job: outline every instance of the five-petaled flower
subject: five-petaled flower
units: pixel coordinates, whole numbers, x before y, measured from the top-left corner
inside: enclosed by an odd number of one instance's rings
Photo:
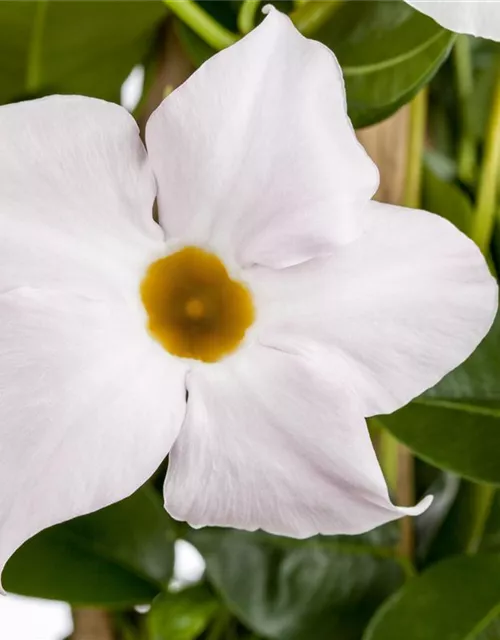
[[[500,0],[404,0],[409,4],[421,12],[431,17],[442,26],[455,32],[468,34],[493,40],[500,41]]]
[[[447,221],[429,213],[371,202],[379,181],[377,170],[357,141],[348,118],[341,70],[330,50],[301,36],[285,16],[273,10],[261,25],[239,43],[215,56],[161,104],[148,123],[145,150],[132,117],[119,106],[84,97],[53,97],[0,108],[0,220],[0,566],[26,538],[45,527],[123,499],[147,480],[170,451],[165,490],[166,510],[194,525],[225,525],[299,537],[317,534],[359,533],[406,514],[419,514],[429,502],[405,509],[392,504],[367,431],[365,416],[394,411],[435,383],[470,354],[490,328],[496,309],[497,288],[477,247]],[[152,216],[156,198],[159,224]]]

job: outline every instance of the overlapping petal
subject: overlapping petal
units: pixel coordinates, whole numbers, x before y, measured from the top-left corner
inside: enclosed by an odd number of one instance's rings
[[[332,370],[306,359],[256,345],[246,351],[219,364],[190,372],[188,379],[189,400],[185,423],[170,455],[165,490],[166,509],[176,518],[185,520],[193,526],[220,525],[253,530],[260,528],[272,533],[302,538],[317,534],[359,533],[406,514],[418,514],[427,507],[429,499],[412,508],[405,509],[392,506],[364,421]]]
[[[0,568],[19,545],[35,533],[50,525],[98,509],[129,495],[147,480],[167,454],[180,428],[185,412],[185,366],[148,338],[139,314],[76,294],[42,291],[25,288],[0,295],[0,485]]]
[[[48,98],[0,107],[0,138],[2,142],[0,161],[0,291],[10,290],[18,286],[46,287],[95,295],[121,295],[128,286],[136,292],[141,270],[162,247],[163,233],[151,216],[156,192],[155,183],[135,120],[120,106],[89,98],[66,96],[55,96]]]
[[[497,287],[477,246],[446,220],[426,212],[372,202],[368,208],[368,225],[364,234],[354,243],[338,249],[330,258],[314,260],[286,270],[252,269],[247,276],[261,308],[259,335],[264,344],[291,352],[313,356],[334,372],[338,381],[357,396],[360,408],[367,415],[392,412],[432,386],[469,356],[489,330],[497,310]]]
[[[151,117],[146,134],[147,146],[158,182],[160,220],[169,235],[188,243],[211,246],[225,255],[232,255],[237,263],[286,266],[330,251],[333,245],[356,236],[360,226],[358,202],[371,198],[377,187],[378,171],[357,141],[347,115],[343,80],[340,68],[333,54],[322,44],[303,38],[285,15],[273,10],[262,24],[240,42],[206,62],[188,81],[167,98]]]
[[[431,17],[442,26],[453,31],[490,39],[500,41],[500,0],[405,0],[414,8]]]

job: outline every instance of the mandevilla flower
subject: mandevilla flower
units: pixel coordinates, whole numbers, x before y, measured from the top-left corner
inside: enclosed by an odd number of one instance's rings
[[[432,385],[471,353],[490,328],[497,305],[497,288],[477,247],[447,221],[431,214],[372,202],[379,173],[356,139],[347,115],[342,74],[332,52],[300,35],[286,16],[274,10],[253,33],[209,61],[158,107],[147,125],[147,154],[131,116],[121,107],[94,99],[59,96],[0,108],[0,219],[0,392],[0,565],[28,538],[46,526],[102,507],[129,495],[147,480],[170,451],[165,491],[166,510],[193,525],[224,525],[300,537],[316,534],[356,534],[406,514],[420,514],[430,499],[410,508],[393,507],[367,431],[365,417],[395,410]],[[157,197],[159,224],[152,218]]]
[[[500,0],[406,0],[406,2],[421,12],[431,17],[442,26],[453,31],[490,39],[500,41]]]

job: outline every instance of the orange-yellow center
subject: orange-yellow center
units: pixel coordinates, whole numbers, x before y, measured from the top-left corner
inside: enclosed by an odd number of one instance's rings
[[[224,265],[217,256],[196,247],[186,247],[151,264],[141,284],[141,297],[149,318],[148,328],[153,337],[170,353],[179,357],[192,358],[207,362],[215,362],[237,348],[255,317],[251,294],[244,284],[231,279]]]

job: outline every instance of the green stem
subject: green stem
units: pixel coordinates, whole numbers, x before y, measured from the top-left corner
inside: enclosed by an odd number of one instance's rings
[[[486,526],[491,510],[495,493],[495,487],[491,485],[479,484],[473,485],[474,493],[474,520],[471,533],[466,550],[468,554],[474,554],[478,552],[483,538]]]
[[[311,0],[297,6],[290,15],[290,17],[299,31],[306,36],[312,35],[326,22],[330,19],[333,15],[343,4],[343,0],[325,0],[315,1]]]
[[[26,77],[26,87],[28,94],[35,95],[39,89],[41,84],[41,67],[42,69],[41,57],[45,24],[48,7],[48,0],[39,0],[36,4],[34,18],[33,28],[28,59]]]
[[[472,125],[471,104],[473,97],[474,85],[470,38],[466,35],[458,35],[453,52],[460,116],[460,136],[458,148],[458,178],[466,184],[474,183],[477,155],[477,141]]]
[[[207,636],[207,640],[220,640],[224,636],[229,623],[231,618],[229,614],[226,610],[222,610],[216,617],[209,631]]]
[[[238,16],[238,27],[239,31],[243,34],[247,34],[254,28],[255,24],[255,20],[256,14],[260,4],[261,4],[261,0],[244,0],[241,6]]]
[[[492,104],[486,135],[485,150],[480,174],[476,207],[471,236],[484,254],[488,251],[494,226],[497,202],[498,178],[500,171],[500,60],[497,60],[497,71]]]
[[[208,44],[219,51],[235,43],[240,37],[221,25],[213,18],[200,6],[192,0],[162,0],[178,18],[188,26]]]
[[[422,171],[427,119],[428,94],[427,86],[415,96],[410,105],[410,126],[407,153],[407,162],[405,186],[403,204],[408,207],[419,208],[421,201]]]
[[[398,482],[398,471],[399,443],[385,427],[380,420],[373,417],[369,419],[369,423],[377,428],[378,431],[377,436],[379,445],[378,451],[381,467],[391,493],[395,495],[397,490]]]

